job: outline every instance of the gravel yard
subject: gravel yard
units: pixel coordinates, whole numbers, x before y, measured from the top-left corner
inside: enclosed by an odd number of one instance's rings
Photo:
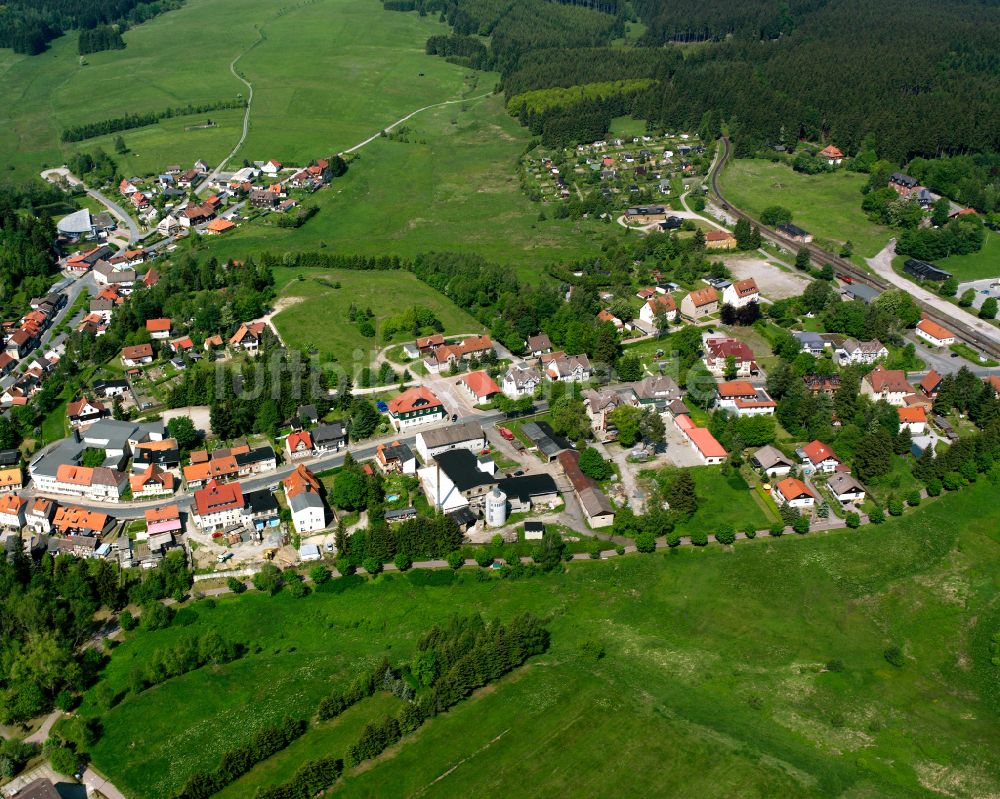
[[[767,299],[777,300],[800,295],[810,283],[809,279],[803,275],[787,271],[761,258],[744,256],[724,259],[726,264],[735,279],[754,278],[760,291]]]

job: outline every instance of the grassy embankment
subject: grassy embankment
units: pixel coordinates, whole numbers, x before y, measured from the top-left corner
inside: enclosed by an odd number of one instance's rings
[[[882,796],[987,796],[1000,791],[1000,757],[992,743],[1000,734],[1000,694],[988,642],[1000,626],[996,576],[1000,560],[1000,511],[987,501],[997,489],[984,478],[980,484],[875,528],[753,542],[575,564],[566,573],[520,580],[478,580],[473,572],[396,575],[340,583],[304,599],[250,594],[199,608],[195,624],[141,635],[118,647],[103,678],[124,689],[131,668],[180,636],[214,628],[250,646],[247,657],[222,667],[199,670],[132,697],[102,715],[105,734],[93,750],[96,765],[130,796],[165,795],[195,769],[215,765],[223,751],[285,713],[309,716],[320,697],[383,653],[396,662],[409,658],[422,631],[460,608],[506,618],[525,608],[546,618],[554,638],[551,652],[408,737],[386,757],[347,776],[337,791],[345,795],[618,795],[843,797]],[[311,730],[295,748],[293,761],[339,753],[363,719],[353,717]],[[292,773],[287,754],[241,779],[240,796]],[[596,663],[581,656],[578,646],[587,638],[603,642],[608,656]],[[897,669],[882,656],[890,645],[902,648],[906,663]]]

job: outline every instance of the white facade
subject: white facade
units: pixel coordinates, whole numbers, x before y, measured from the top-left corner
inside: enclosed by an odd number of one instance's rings
[[[315,532],[325,528],[325,508],[321,497],[317,494],[310,492],[304,492],[292,497],[289,504],[295,529],[300,534]]]
[[[507,495],[498,488],[496,488],[485,497],[485,518],[488,527],[499,527],[505,525],[507,518]]]

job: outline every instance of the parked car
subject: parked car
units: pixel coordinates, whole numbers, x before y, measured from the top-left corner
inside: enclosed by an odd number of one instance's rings
[[[218,564],[224,563],[230,559],[235,555],[231,552],[225,552],[227,553],[220,554],[217,559]]]
[[[384,401],[380,400],[376,402],[376,406],[377,410],[381,413],[387,413],[389,409],[387,404]]]

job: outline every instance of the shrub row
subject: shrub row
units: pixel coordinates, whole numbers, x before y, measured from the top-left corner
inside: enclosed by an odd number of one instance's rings
[[[264,789],[258,792],[256,799],[309,799],[333,785],[340,776],[343,770],[343,760],[330,757],[308,762],[297,770],[292,779],[285,783]]]
[[[196,772],[190,776],[184,786],[173,795],[172,799],[207,799],[215,794],[247,772],[256,764],[269,758],[286,747],[305,732],[307,725],[305,721],[286,717],[279,725],[265,728],[255,733],[249,742],[225,753],[217,769],[210,772]]]
[[[151,112],[140,114],[130,114],[125,116],[88,123],[64,129],[61,134],[61,141],[66,142],[76,142],[100,136],[155,124],[164,119],[198,114],[210,111],[245,107],[245,100],[237,99],[174,108],[170,108],[157,112]]]

